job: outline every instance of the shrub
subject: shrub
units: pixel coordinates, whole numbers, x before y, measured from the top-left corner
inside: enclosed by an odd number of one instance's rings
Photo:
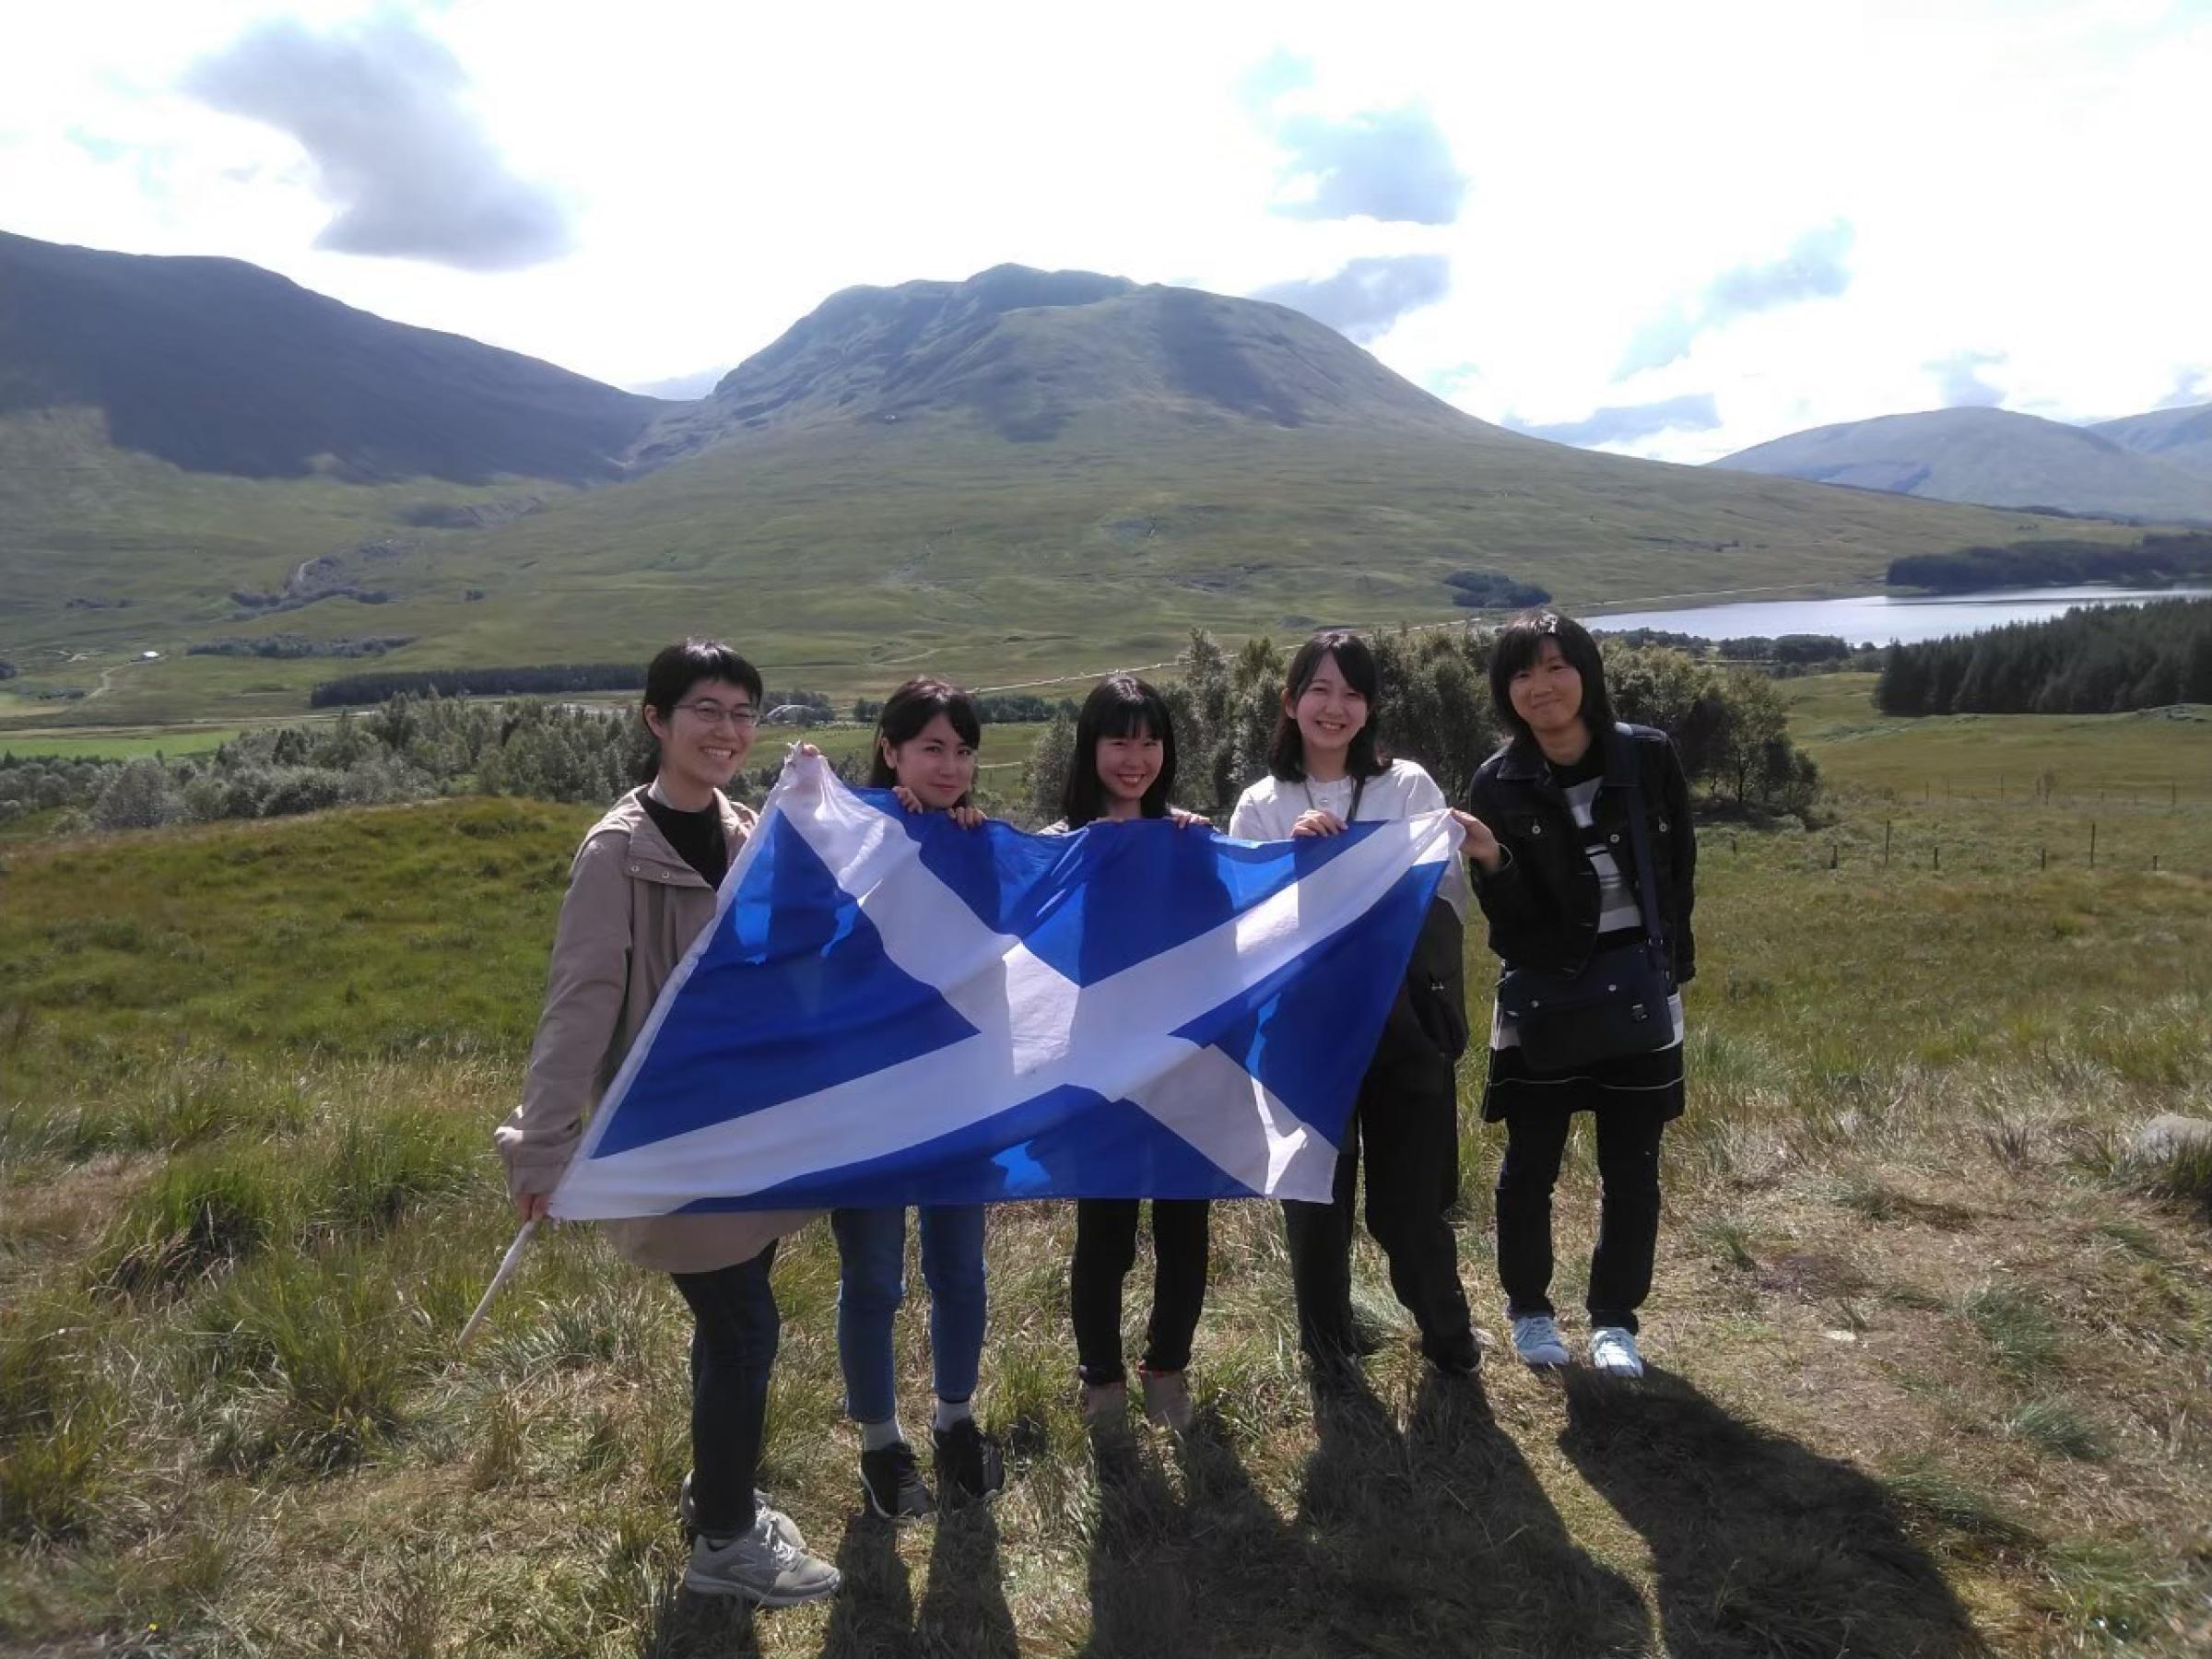
[[[156,828],[177,821],[184,816],[184,803],[164,765],[158,759],[147,758],[129,762],[106,782],[91,808],[91,822],[102,830]]]

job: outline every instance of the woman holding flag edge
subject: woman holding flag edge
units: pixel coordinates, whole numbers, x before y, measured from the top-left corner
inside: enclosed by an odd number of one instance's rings
[[[764,691],[758,670],[724,643],[693,639],[665,647],[648,666],[640,716],[657,745],[652,780],[620,798],[585,836],[574,858],[551,953],[547,996],[527,1066],[523,1102],[495,1134],[517,1213],[527,1225],[543,1217],[590,1117],[688,948],[716,915],[718,885],[756,819],[724,793],[751,747]],[[683,1583],[689,1590],[776,1606],[820,1598],[840,1588],[840,1571],[807,1549],[796,1526],[754,1487],[781,1322],[770,1278],[777,1239],[811,1218],[802,1211],[664,1215],[606,1224],[616,1250],[633,1265],[668,1273],[693,1314],[691,1435],[694,1465],[678,1500],[684,1522],[696,1533]]]

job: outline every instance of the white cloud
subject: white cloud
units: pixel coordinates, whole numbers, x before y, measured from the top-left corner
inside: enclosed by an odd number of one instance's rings
[[[508,0],[462,0],[406,14],[467,76],[469,110],[507,171],[553,189],[570,210],[575,252],[533,270],[471,273],[315,248],[331,211],[296,140],[203,109],[178,88],[190,65],[275,18],[323,34],[392,11],[359,0],[126,0],[15,18],[0,72],[0,227],[142,253],[229,253],[369,309],[532,352],[622,384],[740,359],[842,285],[966,275],[1001,261],[1089,268],[1244,293],[1371,261],[1448,260],[1449,294],[1397,316],[1370,347],[1393,367],[1485,418],[1566,427],[1613,411],[1710,395],[1717,425],[1624,440],[1640,453],[1701,461],[1800,427],[1937,403],[1939,365],[1970,351],[2002,355],[2006,406],[2089,419],[2150,407],[2212,359],[2212,310],[2200,302],[2212,229],[2189,194],[2212,67],[2212,19],[2203,6],[1979,0],[1936,8],[1893,0],[1795,8],[1742,0],[1661,8],[1124,5],[1106,29],[1088,14],[1016,6],[762,9],[681,0],[615,13]],[[1450,224],[1298,219],[1277,213],[1284,119],[1336,124],[1417,107],[1467,189]],[[1849,288],[1801,303],[1706,314],[1729,273],[1768,266],[1811,228],[1849,224]],[[1627,344],[1681,307],[1687,349],[1614,385]]]

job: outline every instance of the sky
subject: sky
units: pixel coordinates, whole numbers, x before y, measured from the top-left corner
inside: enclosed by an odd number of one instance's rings
[[[0,230],[132,253],[236,256],[386,317],[465,335],[639,388],[727,369],[845,286],[963,276],[1006,261],[1278,300],[1339,328],[1398,372],[1474,415],[1567,442],[1695,464],[1816,424],[1974,404],[2082,422],[2212,399],[2212,213],[2206,212],[2205,110],[2212,100],[2212,0],[1913,0],[1908,4],[1302,4],[772,6],[718,0],[477,0],[362,6],[355,0],[104,0],[100,6],[13,9],[0,70]]]

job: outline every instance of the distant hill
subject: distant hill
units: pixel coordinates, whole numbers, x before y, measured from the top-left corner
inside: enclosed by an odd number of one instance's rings
[[[2133,452],[2200,473],[2212,474],[2212,403],[2188,407],[2159,410],[2095,424],[2087,429]]]
[[[690,405],[655,405],[466,342],[381,323],[227,261],[118,261],[131,280],[175,279],[159,315],[180,342],[158,389],[116,406],[170,410],[165,455],[103,406],[12,399],[0,413],[0,653],[23,670],[0,694],[0,724],[296,711],[329,665],[312,657],[183,653],[185,647],[300,635],[331,644],[405,639],[378,659],[382,669],[627,661],[687,630],[729,634],[786,686],[872,696],[924,666],[989,687],[1171,656],[1194,625],[1235,635],[1464,619],[1450,576],[1475,569],[1548,590],[1570,606],[1818,582],[1873,584],[1897,556],[2118,530],[1590,453],[1519,435],[1466,416],[1403,380],[1338,334],[1285,307],[1104,276],[1000,267],[973,277],[838,293]],[[566,474],[499,443],[543,433],[526,399],[463,396],[494,364],[573,399]],[[303,365],[328,358],[331,373],[365,391],[344,412],[405,410],[374,442],[294,431],[333,418]],[[54,371],[17,332],[0,336],[11,387]],[[235,314],[241,295],[288,324],[266,340]],[[348,469],[282,473],[335,442]],[[198,450],[184,410],[239,441]],[[265,476],[187,469],[258,453]],[[406,448],[414,419],[451,440]],[[232,373],[261,342],[271,362]],[[624,481],[578,489],[559,477]]]
[[[2144,453],[2107,433],[1995,408],[1970,407],[1890,416],[1812,429],[1736,453],[1710,464],[1716,468],[1965,503],[2050,510],[2066,513],[2153,522],[2212,523],[2212,478],[2157,455]],[[2162,418],[2145,415],[2130,421],[2155,422]]]
[[[621,477],[629,443],[665,406],[524,356],[458,336],[388,322],[233,259],[133,256],[0,234],[0,415],[96,409],[111,442],[195,472],[288,478],[318,472],[353,481],[421,477],[476,483],[504,476],[573,482]]]
[[[961,282],[930,281],[843,290],[727,375],[703,403],[667,414],[640,448],[641,459],[658,465],[750,432],[783,432],[870,421],[963,419],[1014,443],[1043,443],[1057,438],[1079,417],[1137,412],[1166,429],[1252,421],[1289,429],[1312,424],[1464,432],[1483,425],[1410,384],[1335,331],[1288,307],[1081,272],[1043,272],[1005,265]]]

